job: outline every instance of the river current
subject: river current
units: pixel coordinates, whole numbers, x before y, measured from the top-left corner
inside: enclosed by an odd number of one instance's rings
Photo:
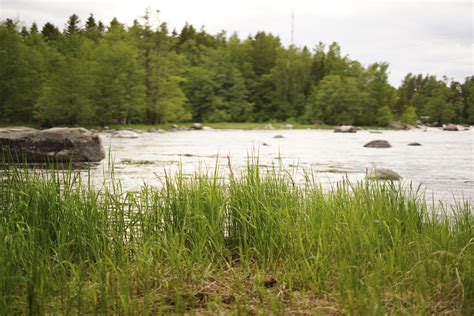
[[[360,131],[356,133],[336,133],[324,130],[211,130],[132,134],[133,138],[121,138],[120,134],[106,133],[99,134],[105,147],[109,151],[114,164],[115,176],[120,179],[124,190],[136,190],[145,183],[149,185],[160,185],[165,173],[171,174],[181,168],[183,172],[191,174],[197,171],[212,171],[217,163],[225,174],[229,159],[234,170],[245,167],[250,157],[258,156],[259,164],[269,166],[281,164],[293,173],[296,179],[301,178],[305,171],[311,170],[322,185],[327,187],[346,177],[353,182],[364,179],[367,171],[376,168],[388,168],[400,174],[404,182],[420,185],[428,200],[443,201],[449,203],[464,200],[474,201],[474,130],[449,132],[434,128],[424,130],[418,129],[407,131]],[[91,172],[96,181],[100,182],[105,170],[110,170],[107,159]],[[367,148],[363,145],[374,139],[388,140],[392,148]],[[422,146],[407,146],[413,142],[418,142]]]

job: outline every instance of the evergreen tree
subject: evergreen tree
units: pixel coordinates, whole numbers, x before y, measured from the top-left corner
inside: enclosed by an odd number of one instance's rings
[[[46,41],[53,41],[57,40],[60,36],[60,32],[58,28],[52,24],[48,22],[47,22],[43,27],[41,32],[44,37]]]
[[[70,36],[80,32],[81,30],[80,25],[80,21],[79,17],[75,14],[74,14],[70,16],[67,22],[65,29],[65,34],[66,36]]]

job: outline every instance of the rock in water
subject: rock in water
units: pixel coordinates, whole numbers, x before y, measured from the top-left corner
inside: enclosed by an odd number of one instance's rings
[[[444,125],[443,128],[444,131],[459,131],[458,127],[456,126],[458,125],[450,124],[446,124],[448,125]]]
[[[391,146],[389,142],[385,140],[374,140],[364,145],[364,147],[373,148],[390,148]]]
[[[286,138],[282,135],[276,135],[272,138],[279,139],[281,139]]]
[[[401,176],[397,173],[389,169],[379,168],[381,169],[375,169],[369,176],[370,179],[378,180],[382,180],[397,181],[401,179]]]
[[[335,126],[334,132],[339,133],[356,133],[357,129],[352,126],[348,125],[344,125],[336,127]]]
[[[393,121],[389,123],[389,126],[396,129],[403,130],[409,130],[414,128],[413,126],[408,124],[402,123],[398,121]]]
[[[409,143],[408,146],[422,146],[420,143],[416,142],[411,142],[413,143]]]
[[[133,131],[125,130],[121,130],[116,132],[113,134],[113,137],[118,138],[132,139],[140,137],[139,136],[139,134]]]
[[[5,154],[12,155],[14,159],[25,159],[29,162],[45,162],[49,161],[78,162],[98,162],[105,158],[105,152],[98,135],[83,128],[52,128],[44,130],[39,130],[28,128],[17,127],[13,128],[0,128],[0,146]]]
[[[203,129],[203,125],[200,123],[193,123],[190,129],[195,130],[201,130]]]

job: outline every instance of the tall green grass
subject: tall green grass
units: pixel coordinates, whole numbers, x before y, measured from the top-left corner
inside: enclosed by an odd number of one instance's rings
[[[164,177],[160,187],[144,187],[138,192],[123,192],[118,182],[99,188],[93,186],[85,177],[70,169],[65,172],[57,169],[42,172],[11,166],[2,172],[0,199],[0,313],[5,315],[18,314],[166,314],[171,312],[226,311],[233,313],[272,312],[375,314],[427,314],[436,313],[472,314],[474,306],[474,264],[473,213],[469,203],[460,203],[448,210],[441,208],[432,210],[420,195],[408,187],[389,182],[363,181],[358,183],[340,182],[327,193],[309,172],[303,185],[296,185],[283,168],[261,168],[256,162],[241,173],[224,178],[217,170],[212,176],[204,173],[186,176],[181,173]]]

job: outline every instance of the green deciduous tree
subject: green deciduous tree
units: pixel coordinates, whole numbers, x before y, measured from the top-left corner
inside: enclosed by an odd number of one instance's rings
[[[320,83],[317,89],[313,90],[313,94],[309,100],[308,107],[308,117],[310,121],[322,119],[325,123],[334,124],[353,124],[360,119],[363,99],[363,95],[358,86],[357,79],[351,77],[343,78],[338,75],[328,75]]]

